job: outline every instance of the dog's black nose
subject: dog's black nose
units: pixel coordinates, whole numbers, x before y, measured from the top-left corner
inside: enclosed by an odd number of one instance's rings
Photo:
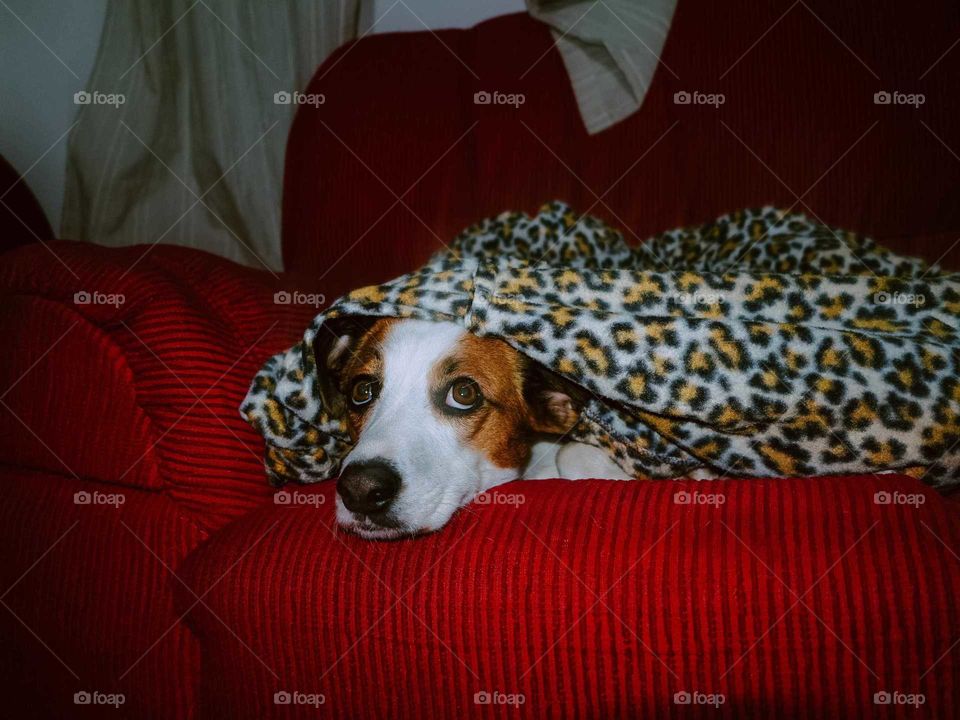
[[[337,489],[345,507],[356,513],[367,515],[383,512],[387,509],[400,491],[401,478],[394,468],[385,461],[376,460],[352,463],[344,469],[338,481]]]

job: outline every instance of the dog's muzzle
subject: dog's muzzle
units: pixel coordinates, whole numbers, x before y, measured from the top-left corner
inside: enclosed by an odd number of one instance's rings
[[[344,506],[355,514],[364,515],[377,524],[389,525],[386,516],[401,487],[401,477],[389,462],[379,460],[371,460],[351,464],[343,470],[337,484],[337,489]]]

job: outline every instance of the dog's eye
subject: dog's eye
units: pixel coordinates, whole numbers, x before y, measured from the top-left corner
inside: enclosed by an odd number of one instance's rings
[[[478,386],[476,382],[469,378],[459,378],[451,383],[445,399],[445,402],[448,407],[463,411],[475,408],[481,402],[481,394]]]
[[[368,404],[374,400],[378,395],[379,385],[375,378],[368,376],[361,376],[355,380],[352,386],[350,397],[351,403],[356,407],[360,407]]]

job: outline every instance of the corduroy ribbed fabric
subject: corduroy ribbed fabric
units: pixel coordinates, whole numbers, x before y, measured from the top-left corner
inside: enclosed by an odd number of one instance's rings
[[[868,235],[895,250],[937,261],[960,237],[960,207],[952,195],[960,183],[960,96],[956,91],[960,52],[944,53],[960,35],[960,5],[942,0],[908,12],[901,3],[775,2],[682,0],[677,7],[659,66],[639,112],[593,137],[586,134],[562,61],[547,27],[522,14],[499,17],[467,30],[374,35],[344,46],[321,66],[306,92],[323,93],[327,101],[317,108],[301,105],[291,131],[285,171],[283,230],[285,268],[331,276],[352,272],[359,285],[380,282],[412,270],[467,225],[509,209],[531,213],[554,198],[603,219],[635,243],[670,228],[709,221],[732,210],[769,204],[810,214],[812,219]],[[875,92],[925,94],[923,105],[875,104]],[[692,101],[693,93],[725,96],[719,107]],[[959,245],[940,260],[947,268],[960,269]],[[475,103],[475,93],[491,93],[491,103]],[[676,92],[692,96],[689,104],[675,103]],[[512,93],[524,96],[518,107],[507,100]]]
[[[0,679],[6,717],[71,717],[110,712],[123,717],[179,718],[194,715],[200,661],[196,642],[173,612],[174,575],[183,557],[219,526],[258,505],[267,495],[260,437],[239,418],[237,409],[253,373],[267,357],[294,341],[316,308],[276,305],[272,294],[282,283],[201,252],[166,246],[108,249],[69,241],[26,246],[6,254],[0,268],[0,333],[8,340],[0,359],[0,584],[0,644],[4,649]],[[124,693],[123,709],[76,706],[74,692]],[[123,497],[119,507],[99,500]]]
[[[317,309],[312,306],[275,304],[274,293],[283,282],[202,252],[167,246],[139,246],[115,250],[80,243],[56,242],[22,248],[6,255],[0,269],[0,333],[16,340],[0,357],[0,387],[7,389],[0,414],[0,455],[18,466],[159,492],[168,496],[201,527],[211,530],[251,508],[267,494],[262,463],[262,442],[237,413],[251,378],[267,357],[295,342]],[[88,303],[78,302],[77,293],[85,293]]]
[[[265,507],[226,528],[186,560],[183,576],[197,593],[212,585],[207,608],[194,608],[189,620],[201,641],[204,668],[200,692],[205,717],[311,717],[313,707],[276,705],[275,692],[324,697],[323,714],[343,718],[508,717],[595,718],[719,716],[734,717],[869,717],[895,715],[955,717],[960,654],[950,649],[960,634],[955,598],[960,591],[958,508],[910,477],[890,476],[704,482],[526,481],[500,487],[463,511],[444,530],[416,540],[368,542],[335,530],[333,482],[305,490],[290,504]],[[874,693],[924,694],[922,711],[874,704]],[[678,693],[725,696],[721,707],[677,704]],[[922,497],[923,505],[877,504],[875,494]],[[523,705],[477,704],[482,692],[501,699],[523,694]],[[724,498],[707,504],[705,493]]]
[[[0,643],[0,687],[3,697],[3,718],[129,717],[169,719],[191,717],[196,705],[200,662],[199,647],[174,610],[172,568],[207,535],[179,512],[174,502],[157,494],[73,478],[6,467],[0,482]],[[79,692],[125,695],[122,708],[77,706],[73,697]],[[97,494],[98,499],[122,497],[122,502],[77,504],[75,493]]]

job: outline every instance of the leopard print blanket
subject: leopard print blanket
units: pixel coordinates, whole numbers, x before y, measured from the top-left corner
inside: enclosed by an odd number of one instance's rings
[[[666,232],[637,247],[628,246],[617,231],[560,203],[550,203],[534,217],[508,212],[468,228],[421,269],[386,283],[354,290],[317,316],[297,345],[269,359],[253,380],[240,412],[266,439],[266,469],[273,484],[316,481],[335,475],[351,444],[343,421],[320,404],[312,346],[326,319],[346,314],[453,320],[474,334],[496,337],[589,391],[591,396],[569,438],[605,448],[623,469],[639,478],[781,476],[902,471],[939,486],[960,481],[960,275],[943,274],[919,261],[893,254],[869,240],[769,207],[732,213],[702,226]]]

